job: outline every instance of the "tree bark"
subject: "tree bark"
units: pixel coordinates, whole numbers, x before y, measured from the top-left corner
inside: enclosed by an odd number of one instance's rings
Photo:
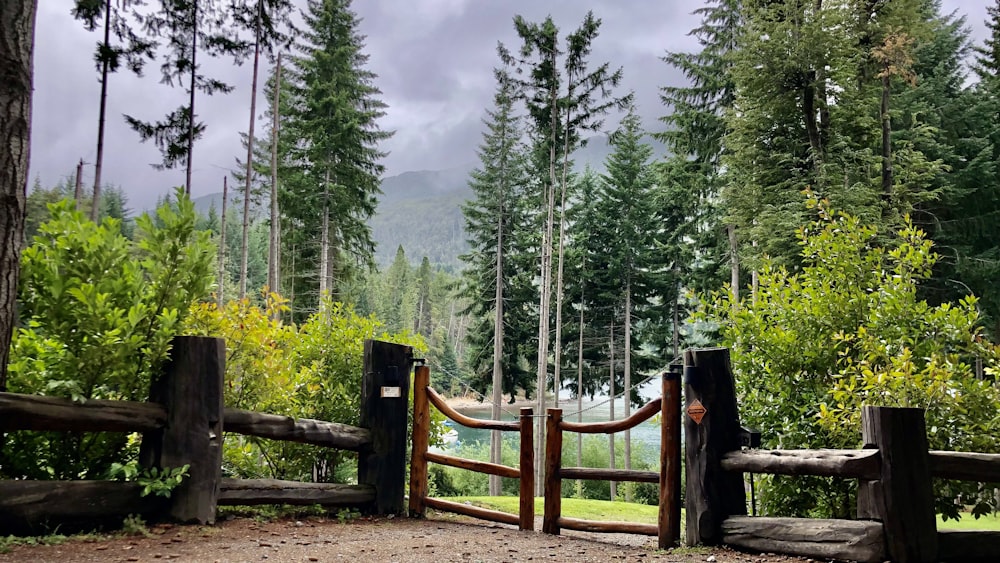
[[[629,276],[626,282],[625,300],[624,343],[624,417],[628,418],[631,413],[631,347],[631,280]],[[626,429],[624,432],[624,466],[626,470],[631,470],[631,449],[630,430]],[[626,502],[631,502],[631,497],[630,488],[626,487]]]
[[[736,229],[735,225],[728,225],[727,230],[730,249],[731,282],[731,291],[732,303],[734,310],[738,308],[740,276],[739,267],[738,246]]]
[[[75,208],[79,212],[82,202],[82,177],[84,162],[82,158],[81,158],[77,166],[74,194]],[[92,220],[96,222],[96,218],[93,214],[93,209],[92,211]],[[95,203],[95,210],[96,208],[96,201]]]
[[[319,309],[323,311],[324,307],[323,301],[327,298],[329,292],[328,276],[329,270],[329,194],[330,172],[328,168],[325,175],[323,201],[323,209],[321,233],[320,250],[319,294]]]
[[[280,270],[279,242],[280,222],[278,200],[278,147],[280,122],[279,118],[282,60],[282,56],[280,52],[277,57],[273,100],[272,105],[273,120],[272,125],[271,183],[270,200],[270,220],[268,270],[268,290],[276,293],[280,292],[279,282]],[[277,311],[273,314],[278,315]]]
[[[615,379],[614,356],[615,347],[614,336],[614,319],[612,318],[611,322],[609,344],[610,351],[609,366],[609,370],[610,374],[609,379],[609,421],[615,421]],[[609,468],[613,470],[616,468],[615,449],[615,435],[612,433],[608,435],[609,439]],[[617,483],[614,481],[610,481],[610,500],[614,501],[617,495]]]
[[[243,221],[241,255],[241,272],[239,296],[241,300],[246,297],[247,289],[248,265],[248,241],[250,201],[253,176],[253,156],[254,136],[256,116],[255,112],[259,63],[260,26],[258,13],[255,34],[254,59],[252,75],[250,111],[250,119],[248,128],[246,165],[243,208]]]
[[[499,201],[499,211],[497,219],[496,273],[493,361],[492,386],[492,409],[491,418],[498,421],[501,416],[502,384],[502,361],[504,333],[503,280],[503,219],[506,170],[501,169],[500,174],[501,187]],[[491,463],[500,464],[502,460],[502,435],[500,430],[491,431],[490,456]],[[490,475],[489,482],[489,495],[498,496],[502,494],[501,478],[496,475]]]
[[[885,206],[884,215],[888,214],[889,208],[891,204],[893,179],[891,144],[891,119],[889,113],[889,105],[891,90],[891,77],[887,68],[882,78],[882,87],[880,108],[881,130],[882,134],[881,145],[881,177],[882,189]]]
[[[196,62],[197,46],[198,22],[198,0],[194,0],[192,7],[192,42],[189,105],[188,142],[186,160],[186,174],[185,193],[189,198],[191,194],[192,176],[193,150],[195,127],[195,103],[197,66]]]
[[[90,215],[92,221],[96,222],[98,218],[101,192],[101,181],[104,145],[104,137],[106,118],[107,92],[109,69],[109,62],[106,57],[102,57],[101,88],[99,107],[99,120],[94,184],[92,198],[92,207]],[[110,48],[110,15],[112,8],[111,0],[106,0],[105,7],[104,39],[103,44],[105,50]],[[77,194],[77,209],[79,210],[81,198]]]
[[[217,304],[220,311],[224,304],[225,267],[226,243],[226,221],[228,194],[228,176],[224,176],[223,189],[221,219],[218,264],[218,285]]]
[[[27,180],[30,146],[31,105],[33,85],[33,41],[36,4],[35,0],[4,0],[0,5],[0,391],[6,391],[6,371],[9,358],[11,340],[16,320],[16,303],[18,279],[20,271],[20,253],[23,242]]]

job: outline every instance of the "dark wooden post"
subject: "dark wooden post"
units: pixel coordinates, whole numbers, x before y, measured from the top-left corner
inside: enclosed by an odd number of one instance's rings
[[[534,470],[533,427],[534,423],[532,407],[521,407],[520,412],[520,445],[519,522],[519,529],[533,531],[534,527]]]
[[[544,490],[544,501],[543,532],[556,535],[560,533],[559,519],[561,515],[561,477],[562,433],[560,426],[562,415],[562,409],[548,409],[547,413],[546,428]]]
[[[164,429],[144,434],[140,450],[140,461],[143,466],[173,469],[189,464],[188,475],[172,493],[167,514],[169,518],[180,522],[205,524],[214,523],[216,515],[216,506],[221,480],[222,444],[223,384],[226,358],[225,342],[222,338],[183,336],[174,338],[170,357],[164,372],[151,386],[150,401],[162,404],[168,413]]]
[[[410,373],[413,361],[412,347],[372,340],[365,340],[360,423],[360,427],[370,429],[372,440],[371,448],[359,454],[358,483],[375,486],[376,498],[372,509],[375,514],[402,514],[404,507],[408,406]]]
[[[684,355],[685,375],[686,416],[684,416],[686,464],[686,544],[691,545],[716,545],[722,542],[722,522],[731,515],[746,515],[745,492],[741,473],[722,470],[721,457],[728,452],[740,449],[740,427],[733,375],[731,371],[728,348],[686,350]]]
[[[430,416],[429,404],[427,396],[427,387],[430,382],[430,371],[428,366],[418,366],[415,371],[413,397],[413,433],[411,458],[410,479],[409,511],[411,517],[423,517],[425,513],[424,500],[427,494],[427,485],[428,474],[426,456],[429,444]]]
[[[670,370],[662,375],[660,478],[658,528],[658,547],[663,550],[677,545],[680,537],[681,496],[680,492],[681,480],[681,403],[680,366],[672,366]]]
[[[938,541],[924,413],[923,409],[864,406],[862,413],[862,433],[865,448],[878,448],[881,460],[881,474],[876,486],[863,482],[858,494],[859,516],[883,521],[888,558],[897,563],[930,563],[938,560]]]

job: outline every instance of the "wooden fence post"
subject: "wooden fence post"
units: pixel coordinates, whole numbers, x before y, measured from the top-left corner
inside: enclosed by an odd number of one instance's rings
[[[520,477],[519,490],[519,529],[533,531],[534,527],[534,455],[533,428],[534,422],[533,411],[532,407],[521,407],[520,412],[520,451],[519,462]]]
[[[659,492],[658,537],[658,547],[663,550],[677,545],[680,538],[680,512],[681,458],[680,454],[681,438],[681,394],[679,366],[671,365],[671,369],[662,375],[661,416],[660,488]]]
[[[418,366],[415,371],[413,395],[413,430],[410,475],[409,512],[411,517],[423,517],[425,513],[425,507],[424,500],[427,494],[427,488],[428,470],[426,456],[429,444],[430,416],[429,404],[427,396],[427,387],[430,382],[430,369],[426,366]]]
[[[558,535],[560,531],[559,520],[561,513],[561,478],[562,432],[560,425],[562,418],[562,409],[554,409],[550,408],[547,412],[546,427],[544,490],[543,532]]]
[[[366,340],[364,351],[364,370],[362,388],[360,426],[371,430],[372,444],[368,450],[359,454],[358,483],[375,486],[376,499],[372,510],[378,514],[401,514],[404,510],[404,505],[409,387],[411,366],[413,362],[412,347],[372,340]]]
[[[740,427],[733,375],[731,371],[728,348],[686,350],[684,355],[685,375],[686,417],[684,415],[686,476],[686,544],[691,545],[716,545],[722,542],[722,522],[729,516],[746,515],[745,492],[741,473],[722,470],[721,461],[724,454],[740,449]]]
[[[897,563],[930,563],[938,560],[938,541],[924,413],[923,409],[864,406],[862,412],[862,435],[865,448],[878,448],[881,460],[881,473],[879,482],[862,482],[858,494],[859,517],[879,520],[883,522],[888,558]]]
[[[162,404],[168,413],[165,428],[144,435],[140,450],[140,462],[145,467],[176,468],[189,464],[188,475],[172,493],[167,514],[169,518],[180,522],[207,524],[214,523],[221,476],[222,453],[223,387],[226,353],[224,339],[209,337],[180,336],[174,338],[169,360],[162,375],[153,381],[150,392],[150,401]]]

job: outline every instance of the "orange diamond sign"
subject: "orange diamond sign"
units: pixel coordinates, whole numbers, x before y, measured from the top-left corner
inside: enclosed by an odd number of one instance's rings
[[[701,424],[703,418],[707,411],[703,404],[699,400],[695,399],[689,406],[686,411],[688,416],[697,424]]]

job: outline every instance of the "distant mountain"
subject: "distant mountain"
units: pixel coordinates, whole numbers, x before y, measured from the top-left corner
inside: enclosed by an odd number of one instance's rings
[[[416,264],[425,256],[433,263],[460,271],[462,264],[458,257],[468,250],[461,205],[473,196],[468,184],[471,166],[442,170],[412,171],[384,178],[381,185],[382,193],[376,213],[369,222],[376,245],[375,262],[382,268],[387,267],[394,259],[398,247],[402,246],[410,262]],[[574,168],[580,172],[588,165],[597,172],[604,171],[604,162],[612,151],[607,135],[588,138],[587,144],[573,154]],[[216,193],[194,199],[197,209],[205,214],[213,203],[217,213],[221,213],[222,193]],[[662,144],[648,140],[654,147],[654,158],[661,158],[666,152]],[[241,211],[243,206],[236,204],[239,194],[234,190],[235,196],[230,194],[229,209]]]

